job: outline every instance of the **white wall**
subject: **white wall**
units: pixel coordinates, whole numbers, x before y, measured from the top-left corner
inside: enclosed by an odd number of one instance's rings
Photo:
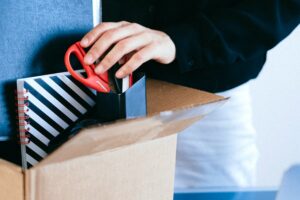
[[[251,88],[253,105],[254,119],[254,124],[258,133],[258,144],[260,152],[260,159],[258,165],[258,185],[263,186],[278,186],[283,172],[291,165],[295,163],[300,163],[300,75],[300,25],[291,35],[269,52],[267,62],[261,73],[257,79],[251,83]]]

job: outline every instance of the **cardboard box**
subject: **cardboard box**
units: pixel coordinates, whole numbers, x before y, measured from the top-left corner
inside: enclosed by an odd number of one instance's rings
[[[34,167],[22,173],[21,168],[5,161],[0,161],[0,199],[7,200],[92,200],[96,199],[113,200],[171,200],[173,196],[173,188],[177,134],[225,102],[222,97],[189,88],[158,81],[148,80],[147,85],[147,106],[148,116],[136,119],[119,121],[101,126],[88,128],[82,131]]]

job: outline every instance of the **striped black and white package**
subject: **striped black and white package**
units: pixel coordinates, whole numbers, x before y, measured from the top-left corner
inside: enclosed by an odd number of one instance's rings
[[[22,163],[22,167],[25,169],[35,165],[47,155],[50,141],[67,129],[72,126],[85,114],[95,106],[95,102],[96,92],[85,86],[73,78],[69,73],[66,72],[27,78],[17,80],[17,93],[18,119],[20,136]],[[83,74],[83,69],[77,72]]]

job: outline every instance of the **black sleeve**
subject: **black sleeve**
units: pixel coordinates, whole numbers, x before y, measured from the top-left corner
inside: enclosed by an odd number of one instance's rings
[[[210,11],[198,12],[192,19],[182,23],[167,26],[162,28],[172,39],[176,46],[176,62],[178,63],[179,71],[183,73],[211,65],[222,64],[228,65],[254,58],[260,54],[264,54],[289,34],[298,24],[300,20],[300,0],[243,0],[227,8],[220,7]]]

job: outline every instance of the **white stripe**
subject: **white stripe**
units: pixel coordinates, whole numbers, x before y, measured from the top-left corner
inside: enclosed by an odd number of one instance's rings
[[[65,121],[58,116],[51,110],[41,102],[33,95],[29,92],[28,91],[28,95],[30,102],[31,102],[36,106],[44,113],[54,121],[61,127],[64,129],[68,128],[69,126]]]
[[[59,76],[63,76],[61,75],[67,76],[71,75],[70,74],[68,71],[67,72],[63,72],[55,73],[47,75],[43,75],[32,77],[20,79],[17,79],[17,83],[19,80],[20,82],[25,81],[29,80],[27,79],[32,79],[32,78],[36,79],[43,78],[46,76],[52,77]],[[85,70],[83,69],[78,69],[80,70],[75,70],[76,72],[81,73],[85,73]]]
[[[26,154],[26,158],[27,162],[28,162],[33,166],[39,162],[37,161],[28,154]]]
[[[50,125],[43,119],[30,109],[29,110],[27,113],[28,116],[35,121],[41,126],[45,129],[51,134],[54,136],[56,136],[60,133],[57,130]]]
[[[28,147],[33,151],[39,155],[43,158],[47,155],[47,153],[31,141],[30,141],[28,145],[27,143],[27,147]]]
[[[76,121],[78,119],[76,115],[75,115],[60,102],[56,99],[48,92],[42,87],[32,79],[29,79],[25,81],[32,86],[35,89],[42,95],[47,99],[48,99],[50,103],[51,103],[60,110],[64,113],[65,113],[67,117],[69,117],[72,121]]]
[[[65,76],[58,76],[62,81],[76,93],[85,101],[91,106],[94,106],[95,105],[95,101],[92,99],[86,94],[74,83],[67,77]]]
[[[44,77],[43,80],[53,89],[61,96],[67,100],[67,101],[71,103],[71,105],[81,113],[83,114],[87,112],[87,110],[71,96],[66,92],[56,83],[51,79],[48,77]]]
[[[130,85],[130,81],[129,76],[127,76],[123,78],[122,81],[122,93],[123,93],[129,89]]]
[[[102,16],[101,7],[101,0],[94,0],[92,1],[93,5],[93,23],[94,27],[100,23],[101,21]]]
[[[29,129],[29,131],[28,132],[32,135],[36,137],[38,139],[44,144],[45,144],[47,147],[50,141],[49,139],[42,134],[32,126],[30,125],[28,125],[27,127],[26,125],[26,129],[28,127]]]

